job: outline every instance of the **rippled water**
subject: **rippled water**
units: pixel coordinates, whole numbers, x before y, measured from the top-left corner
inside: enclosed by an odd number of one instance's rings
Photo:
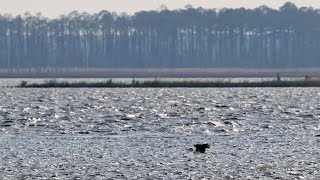
[[[320,88],[250,88],[154,89],[20,89],[3,88],[0,91],[1,100],[0,107],[0,179],[73,179],[94,179],[240,179],[320,179],[320,168],[318,163],[320,159]],[[208,143],[212,147],[203,154],[195,154],[188,149],[197,143]]]

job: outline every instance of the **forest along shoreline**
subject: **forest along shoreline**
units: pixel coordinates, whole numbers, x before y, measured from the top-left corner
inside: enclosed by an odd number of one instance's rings
[[[320,47],[320,20],[319,9],[310,7],[299,7],[288,1],[279,8],[273,9],[266,6],[261,6],[253,9],[239,8],[206,9],[199,7],[187,6],[181,9],[172,10],[164,9],[137,12],[133,14],[114,13],[104,10],[92,14],[75,11],[57,18],[51,19],[40,14],[34,15],[27,13],[23,15],[16,15],[6,14],[1,16],[0,27],[0,67],[4,69],[3,74],[12,77],[29,75],[33,77],[40,75],[36,69],[40,69],[45,77],[47,72],[55,76],[57,68],[68,74],[78,73],[81,69],[112,68],[177,68],[192,67],[196,68],[217,67],[235,67],[239,68],[248,67],[253,69],[260,68],[282,68],[319,67]]]
[[[254,82],[244,81],[240,82],[224,81],[197,81],[193,80],[185,81],[178,81],[160,80],[156,78],[151,81],[138,81],[133,78],[131,82],[128,83],[124,82],[115,82],[111,79],[101,82],[87,82],[83,81],[79,82],[72,82],[64,81],[50,80],[45,82],[35,83],[29,83],[26,81],[21,81],[20,85],[14,86],[10,86],[17,88],[177,88],[181,87],[190,88],[203,88],[210,87],[214,88],[233,87],[320,87],[320,78],[313,78],[305,77],[304,79],[290,80],[283,80],[279,77],[276,78],[278,79],[262,81]]]

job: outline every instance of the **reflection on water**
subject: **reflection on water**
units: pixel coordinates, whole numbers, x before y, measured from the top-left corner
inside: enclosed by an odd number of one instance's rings
[[[0,137],[0,178],[11,179],[45,178],[54,179],[68,179],[72,178],[87,179],[104,179],[108,178],[119,179],[272,179],[319,179],[320,175],[318,163],[320,159],[319,147],[320,139],[320,97],[318,88],[240,88],[162,89],[22,89],[2,88],[0,92]],[[208,143],[211,147],[203,154],[195,154],[188,150],[198,143]]]

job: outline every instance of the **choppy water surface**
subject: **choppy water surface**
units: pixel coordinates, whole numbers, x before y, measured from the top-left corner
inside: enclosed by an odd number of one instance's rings
[[[282,88],[174,89],[21,89],[1,88],[0,93],[1,98],[0,109],[0,179],[34,179],[93,179],[240,179],[320,179],[320,167],[318,163],[320,159],[320,88]],[[195,154],[187,150],[197,143],[208,143],[212,146],[205,154]]]

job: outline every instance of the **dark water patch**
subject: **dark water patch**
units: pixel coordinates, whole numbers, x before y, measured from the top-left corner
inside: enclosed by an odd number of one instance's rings
[[[14,121],[10,120],[6,120],[1,122],[1,126],[5,127],[9,127],[13,125],[14,125]]]
[[[218,105],[220,104],[216,105],[213,107],[220,108],[228,108],[228,106],[226,105]]]

